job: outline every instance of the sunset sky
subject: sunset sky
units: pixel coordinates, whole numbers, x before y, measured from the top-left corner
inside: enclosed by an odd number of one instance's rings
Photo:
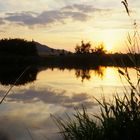
[[[125,42],[128,31],[132,30],[132,25],[133,19],[137,19],[137,23],[139,26],[140,16],[139,18],[140,12],[139,8],[140,6],[140,0],[128,0],[132,16],[131,18],[128,17],[122,4],[121,5],[121,0],[19,0],[21,1],[15,0],[0,0],[0,38],[23,38],[29,40],[34,40],[47,45],[54,48],[61,49],[59,48],[68,50],[73,51],[76,44],[80,43],[81,40],[89,41],[94,44],[98,42],[102,42],[106,45],[106,49],[111,51],[118,52],[126,50],[125,46]]]

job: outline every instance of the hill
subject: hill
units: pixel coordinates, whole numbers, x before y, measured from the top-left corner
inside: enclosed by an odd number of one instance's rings
[[[56,49],[49,47],[46,45],[44,45],[34,41],[35,45],[36,43],[36,48],[38,52],[38,55],[44,57],[42,56],[46,57],[44,56],[55,55],[56,56],[68,54],[69,52],[63,49]]]

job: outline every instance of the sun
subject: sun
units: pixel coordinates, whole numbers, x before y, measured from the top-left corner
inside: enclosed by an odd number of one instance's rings
[[[116,38],[115,40],[115,33],[110,30],[107,30],[103,32],[101,36],[101,38],[105,46],[105,49],[109,52],[113,51]]]
[[[109,52],[113,50],[113,42],[104,41],[105,49]]]

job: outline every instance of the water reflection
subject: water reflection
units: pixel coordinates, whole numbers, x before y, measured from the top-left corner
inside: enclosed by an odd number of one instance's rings
[[[87,68],[83,69],[77,69],[75,70],[75,74],[76,78],[81,78],[81,81],[84,82],[84,80],[90,80],[92,73],[93,70],[95,75],[96,76],[97,74],[98,77],[103,78],[104,74],[104,72],[105,68],[103,67],[96,67],[92,70],[90,69],[85,69]]]
[[[95,114],[98,110],[98,104],[93,100],[93,96],[100,100],[103,94],[107,100],[111,99],[113,94],[118,93],[119,95],[123,95],[123,87],[119,77],[117,68],[111,67],[99,67],[95,69],[69,69],[63,69],[42,67],[36,67],[29,70],[27,76],[28,82],[31,77],[30,83],[26,84],[22,86],[16,86],[11,90],[3,104],[0,105],[0,140],[2,135],[6,135],[8,140],[29,140],[31,139],[27,132],[27,128],[29,129],[34,139],[47,140],[45,139],[57,140],[61,140],[61,138],[58,138],[58,131],[55,124],[50,117],[50,114],[59,115],[64,118],[66,112],[71,115],[73,113],[75,105],[77,107],[85,105],[91,113]],[[8,76],[8,72],[2,68],[3,72],[2,73],[0,69],[0,76],[6,77],[7,81],[11,76]],[[4,94],[3,94],[8,87],[0,85],[0,98],[2,98]],[[16,72],[15,68],[9,68],[9,74],[14,73],[18,75],[22,71]],[[133,78],[135,82],[136,81],[133,69],[128,69],[130,70],[130,74]],[[42,136],[46,136],[47,138],[42,138]],[[81,82],[82,77],[84,82]]]
[[[2,66],[0,70],[0,84],[3,85],[14,85],[18,86],[27,84],[36,81],[38,74],[42,71],[46,71],[46,73],[50,71],[53,71],[50,73],[54,75],[55,71],[57,73],[59,71],[61,71],[62,74],[66,72],[67,71],[72,72],[76,79],[80,80],[83,84],[84,81],[88,81],[94,78],[96,79],[97,77],[101,79],[102,80],[107,78],[105,77],[110,75],[111,80],[114,74],[110,74],[114,72],[113,68],[97,66],[98,67],[92,67],[92,69],[88,68],[76,68],[78,69],[70,68],[71,69],[65,68],[46,67],[34,66],[24,66],[20,67],[6,66]],[[55,73],[56,77],[53,77],[55,82],[57,82],[58,81],[57,76]],[[118,68],[116,67],[115,69],[117,70]],[[23,75],[20,77],[21,73]],[[56,71],[54,70],[57,70],[57,72]],[[48,75],[47,76],[48,78]]]
[[[37,67],[33,66],[35,67],[31,66],[33,67],[26,66],[20,67],[6,66],[2,66],[0,70],[0,83],[3,85],[23,85],[27,83],[32,82],[36,80],[36,78],[38,71]]]
[[[21,102],[25,104],[28,103],[36,103],[41,101],[42,103],[47,104],[51,104],[59,106],[66,108],[73,108],[75,105],[75,107],[79,107],[83,104],[90,108],[97,104],[90,100],[90,96],[85,93],[78,93],[80,94],[73,93],[73,95],[72,96],[66,95],[68,94],[64,91],[62,91],[59,93],[53,90],[46,90],[48,89],[40,90],[31,89],[27,91],[22,91],[24,92],[20,94],[18,93],[11,94],[7,97],[9,98],[11,102],[15,102],[19,103]]]
[[[90,72],[92,72],[88,69],[76,69],[78,70],[74,70],[76,71],[75,74],[78,79],[80,77],[82,82],[85,80],[89,80],[91,77]]]
[[[0,70],[0,84],[5,85],[17,85],[17,86],[26,84],[35,81],[37,76],[40,71],[50,69],[52,71],[56,68],[51,67],[51,68],[46,67],[40,68],[42,67],[32,66],[33,67],[25,66],[20,67],[6,66],[2,66]],[[75,74],[76,78],[81,79],[82,83],[85,80],[90,80],[93,70],[96,77],[97,76],[101,78],[103,78],[104,74],[104,69],[106,68],[100,67],[94,67],[96,68],[88,69],[90,68],[75,69]],[[62,71],[67,70],[65,69],[67,68],[61,68],[60,66],[59,70]],[[67,69],[70,71],[74,69]],[[21,73],[22,75],[20,78]]]

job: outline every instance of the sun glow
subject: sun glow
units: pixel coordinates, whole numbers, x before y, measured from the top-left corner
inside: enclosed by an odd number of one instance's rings
[[[110,30],[106,30],[105,32],[104,30],[101,36],[103,42],[105,46],[105,49],[108,51],[112,51],[114,47],[115,42],[115,38],[116,36],[114,32]]]
[[[108,53],[121,52],[125,51],[124,41],[126,37],[126,30],[120,29],[96,29],[89,27],[85,29],[83,37],[84,36],[85,36],[84,40],[89,41],[92,43],[93,47],[97,46],[98,45],[103,43],[104,45],[104,49],[107,50]]]
[[[113,47],[113,42],[104,41],[105,48],[108,52],[112,51]]]

